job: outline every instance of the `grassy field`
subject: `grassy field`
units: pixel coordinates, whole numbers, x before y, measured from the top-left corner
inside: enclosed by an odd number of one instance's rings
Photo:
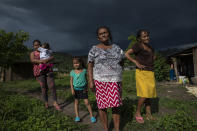
[[[197,111],[196,113],[197,105],[197,98],[189,94],[183,86],[171,85],[165,86],[165,84],[157,83],[157,91],[158,97],[152,100],[152,110],[153,116],[158,119],[155,121],[148,121],[146,120],[144,124],[139,124],[135,121],[133,116],[135,112],[136,108],[137,101],[135,85],[135,77],[134,71],[125,71],[123,74],[123,105],[121,108],[121,129],[126,131],[131,130],[172,130],[197,130]],[[15,129],[15,130],[26,129],[33,129],[42,128],[38,126],[40,124],[35,125],[35,123],[42,123],[41,126],[49,129],[50,130],[56,129],[63,130],[61,129],[74,130],[81,130],[85,129],[86,125],[77,125],[71,122],[69,117],[60,115],[61,114],[49,109],[45,114],[46,111],[39,100],[35,99],[31,99],[23,95],[25,92],[32,93],[39,93],[40,89],[39,84],[34,80],[28,80],[24,81],[20,81],[4,83],[0,83],[0,95],[1,99],[0,106],[1,119],[0,120],[0,130],[9,130],[5,128],[11,125],[10,130]],[[69,76],[65,76],[61,79],[56,79],[57,94],[58,98],[73,102],[74,99],[70,91],[69,80]],[[89,99],[91,104],[94,111],[97,111],[97,108],[94,94],[89,90]],[[113,129],[113,124],[111,116],[111,112],[109,109],[109,120],[110,128]],[[82,101],[80,104],[84,110],[86,110],[85,106]],[[19,115],[23,118],[18,119],[15,115]],[[142,110],[143,117],[145,113],[144,107]],[[12,108],[10,112],[8,112],[8,108]],[[22,123],[18,127],[18,123]],[[30,113],[30,108],[33,113]],[[23,106],[25,102],[25,108]],[[18,107],[15,110],[14,107]],[[17,113],[14,115],[12,114]]]

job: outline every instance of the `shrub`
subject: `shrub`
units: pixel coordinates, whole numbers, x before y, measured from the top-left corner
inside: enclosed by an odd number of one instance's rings
[[[169,74],[170,66],[166,63],[166,59],[165,58],[160,55],[162,54],[157,53],[156,55],[156,59],[154,63],[154,66],[155,78],[158,82],[159,81],[167,80],[169,76]]]
[[[178,131],[191,130],[189,131],[196,130],[197,128],[197,121],[192,118],[189,114],[185,108],[184,104],[183,106],[179,106],[175,113],[176,114],[169,115],[169,114],[161,118],[160,120],[157,124],[157,129],[160,130],[174,131]]]

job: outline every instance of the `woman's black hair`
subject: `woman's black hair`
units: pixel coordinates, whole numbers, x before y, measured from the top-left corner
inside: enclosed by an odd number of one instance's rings
[[[149,34],[150,34],[148,30],[146,29],[142,29],[138,30],[138,31],[136,35],[136,38],[139,42],[139,40],[141,36],[142,31],[143,32],[147,32],[149,36]]]
[[[101,28],[105,28],[108,32],[109,34],[109,38],[112,43],[113,40],[110,29],[108,28],[110,27],[105,26],[101,26],[99,27],[98,27],[96,31],[97,36],[98,38],[98,32]]]
[[[82,58],[78,56],[74,56],[72,59],[72,60],[76,60],[79,61],[80,65],[81,63],[82,68],[86,68],[85,64]]]
[[[40,40],[37,39],[33,41],[33,46],[35,42],[39,43],[40,47],[41,45],[41,44]]]

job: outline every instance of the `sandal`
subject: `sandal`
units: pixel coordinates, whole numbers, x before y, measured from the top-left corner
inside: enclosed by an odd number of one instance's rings
[[[141,124],[145,123],[144,122],[144,121],[143,117],[139,116],[137,116],[135,117],[137,122]]]
[[[58,111],[62,110],[61,109],[59,105],[54,105],[55,109]]]
[[[91,123],[95,123],[96,122],[96,118],[95,117],[91,117]]]
[[[146,119],[150,121],[150,120],[153,121],[157,119],[155,118],[151,115],[146,115]]]
[[[45,108],[48,109],[49,107],[49,105],[47,104],[45,104]]]
[[[75,122],[80,122],[80,117],[75,117]]]

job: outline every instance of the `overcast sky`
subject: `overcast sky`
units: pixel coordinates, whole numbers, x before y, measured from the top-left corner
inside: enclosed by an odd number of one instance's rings
[[[151,42],[150,44],[157,50],[168,48],[179,47],[190,45],[197,43],[197,0],[124,0],[0,0],[0,29],[3,29],[8,32],[10,31],[15,32],[22,30],[30,33],[30,40],[25,43],[28,47],[32,47],[32,42],[34,39],[38,39],[42,42],[49,42],[54,51],[80,55],[86,55],[91,46],[98,43],[96,36],[96,30],[98,26],[103,25],[109,26],[113,36],[114,42],[118,44],[122,49],[126,49],[129,43],[127,39],[130,34],[136,34],[137,30],[144,28],[150,31]]]

